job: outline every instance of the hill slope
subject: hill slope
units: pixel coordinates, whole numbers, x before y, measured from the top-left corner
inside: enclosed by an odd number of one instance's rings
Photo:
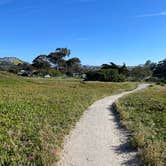
[[[22,64],[25,63],[21,60],[15,57],[3,57],[5,58],[0,58],[0,67],[2,68],[6,68],[10,67],[14,65]]]

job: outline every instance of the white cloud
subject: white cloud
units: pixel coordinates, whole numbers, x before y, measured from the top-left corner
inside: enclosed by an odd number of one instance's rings
[[[140,15],[136,16],[140,18],[145,17],[149,17],[162,16],[166,16],[166,12],[160,12],[156,13],[151,13]]]

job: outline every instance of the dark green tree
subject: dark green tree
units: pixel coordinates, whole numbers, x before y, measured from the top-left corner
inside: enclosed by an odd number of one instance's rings
[[[50,69],[51,66],[49,61],[48,60],[47,55],[41,55],[37,56],[34,60],[33,59],[32,66],[38,69]]]
[[[79,73],[81,68],[81,62],[79,58],[75,57],[73,58],[72,58],[66,61],[66,66],[67,74],[72,75],[72,73]]]
[[[70,55],[71,52],[70,49],[64,48],[58,48],[55,50],[56,51],[51,53],[47,56],[49,60],[49,61],[53,63],[55,65],[57,70],[59,71],[60,69],[64,68],[64,61],[65,63],[64,59],[65,57]]]
[[[142,66],[138,66],[134,67],[131,71],[130,74],[133,79],[134,80],[138,81],[147,79],[147,78],[152,76],[152,70],[151,72],[150,68]]]
[[[129,76],[129,70],[127,68],[126,64],[123,64],[123,66],[119,67],[119,74],[121,74],[125,76],[125,77]]]
[[[166,79],[166,59],[164,59],[164,60],[159,62],[156,67],[153,73],[153,76],[156,77],[160,78],[161,79]]]

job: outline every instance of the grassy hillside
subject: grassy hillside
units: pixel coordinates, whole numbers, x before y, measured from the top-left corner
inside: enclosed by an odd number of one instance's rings
[[[33,78],[35,79],[28,79],[16,77],[7,73],[0,73],[0,139],[0,165],[35,165],[44,165],[54,163],[57,159],[58,154],[63,142],[64,135],[68,134],[68,133],[71,128],[80,117],[85,109],[96,100],[107,95],[110,95],[114,93],[135,88],[136,84],[130,83],[81,83],[75,80],[67,80],[41,79]]]
[[[122,122],[131,132],[132,134],[132,143],[135,147],[139,149],[140,151],[141,156],[146,165],[153,165],[155,166],[166,165],[166,86],[160,87],[162,86],[152,86],[147,90],[140,92],[136,94],[133,94],[127,97],[122,98],[116,105],[117,105],[117,110],[119,111]]]

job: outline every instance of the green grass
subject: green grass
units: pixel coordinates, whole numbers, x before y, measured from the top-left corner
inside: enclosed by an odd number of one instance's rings
[[[41,166],[50,165],[58,159],[59,150],[62,148],[64,136],[69,133],[70,129],[74,126],[76,122],[80,117],[86,108],[96,100],[105,96],[122,91],[134,89],[136,85],[135,83],[91,83],[82,83],[77,80],[63,80],[47,79],[33,78],[29,79],[14,76],[4,72],[0,72],[0,164],[5,166],[10,165],[14,166],[23,165],[39,165]]]
[[[145,164],[146,165],[151,165],[155,166],[166,165],[166,86],[151,86],[149,89],[130,95],[119,100],[116,104],[117,110],[120,114],[120,117],[122,122],[132,134],[131,142],[135,147],[139,149],[142,160]]]

